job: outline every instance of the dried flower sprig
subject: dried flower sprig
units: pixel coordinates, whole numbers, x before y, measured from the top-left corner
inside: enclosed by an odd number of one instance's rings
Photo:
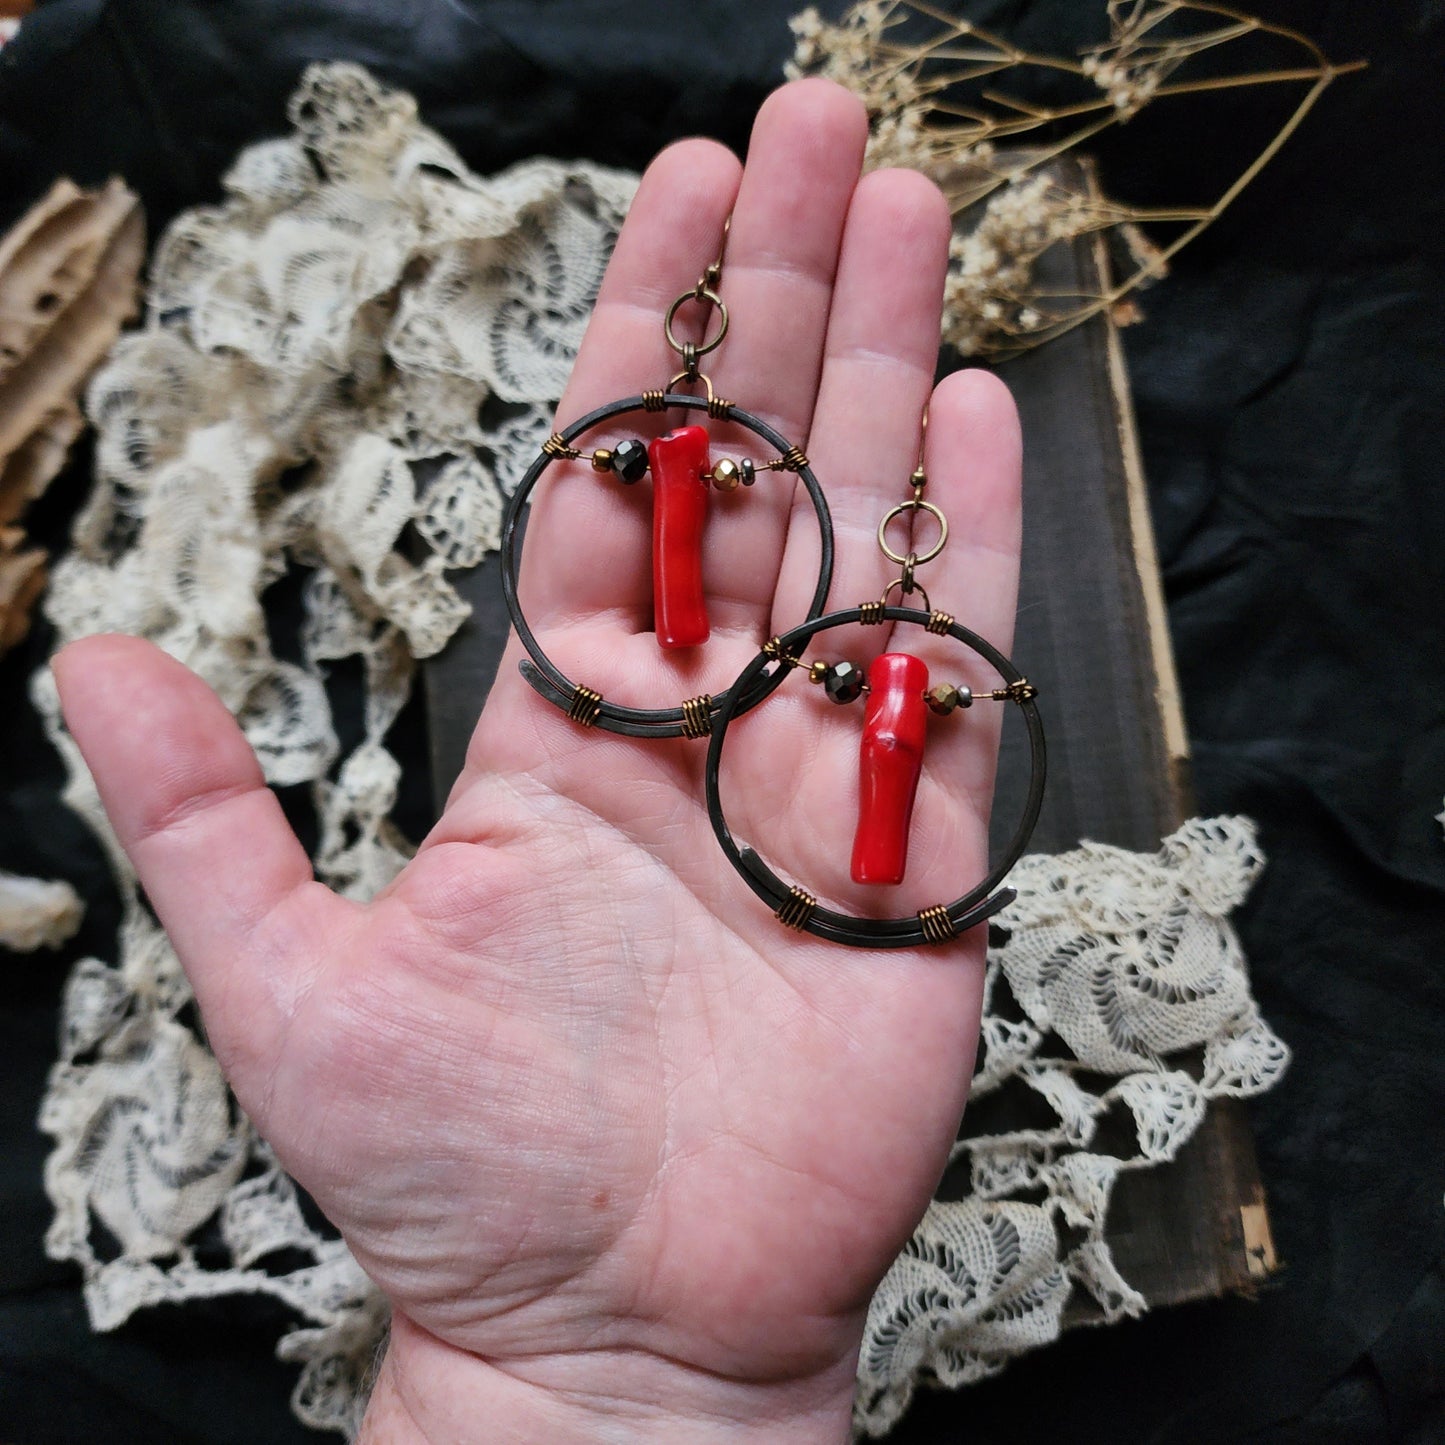
[[[858,94],[870,112],[869,167],[903,165],[923,170],[941,183],[957,218],[945,299],[943,339],[967,354],[1000,358],[1040,344],[1108,308],[1123,317],[1127,295],[1166,273],[1170,259],[1220,215],[1280,149],[1334,78],[1360,66],[1332,64],[1307,36],[1225,7],[1191,0],[1107,0],[1108,39],[1071,58],[1035,53],[918,0],[859,0],[833,25],[810,6],[790,22],[796,45],[788,75],[823,74]],[[1287,119],[1225,191],[1206,205],[1152,209],[1115,203],[1071,184],[1051,163],[1164,98],[1244,86],[1294,84],[1307,87]],[[1128,257],[1124,276],[1099,295],[1046,293],[1035,277],[1042,254],[1058,243],[1099,231],[1112,234]],[[1044,107],[1002,87],[1004,77],[1027,68],[1055,74],[1055,80],[1080,92],[1077,99]],[[1295,47],[1304,64],[1250,70],[1234,64],[1241,45],[1264,38]],[[1157,242],[1149,232],[1167,224],[1178,231]]]

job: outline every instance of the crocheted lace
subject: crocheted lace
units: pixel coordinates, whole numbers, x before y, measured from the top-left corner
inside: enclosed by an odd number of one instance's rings
[[[1259,1017],[1236,935],[1227,920],[1264,864],[1247,819],[1190,820],[1150,856],[1090,842],[1067,854],[1025,856],[1009,878],[1019,897],[998,919],[1007,936],[989,950],[980,1057],[955,1161],[966,1161],[971,1192],[960,1201],[935,1201],[872,1300],[860,1366],[854,1425],[861,1434],[882,1435],[901,1416],[919,1382],[957,1387],[998,1372],[1011,1357],[1057,1338],[1066,1301],[1080,1288],[1105,1322],[1144,1312],[1146,1301],[1117,1271],[1105,1236],[1111,1193],[1120,1173],[1171,1161],[1203,1120],[1208,1099],[1254,1095],[1274,1085],[1288,1064],[1288,1050]],[[1007,1132],[982,1132],[975,1124],[979,1102],[1012,1090],[1041,1100],[1053,1123]],[[1104,1149],[1096,1143],[1106,1116],[1124,1113],[1132,1147]]]
[[[225,181],[225,202],[181,216],[158,244],[144,329],[122,338],[89,390],[97,480],[46,602],[61,643],[105,629],[147,636],[206,678],[238,718],[273,785],[309,784],[318,816],[317,876],[346,895],[368,899],[403,867],[411,847],[389,820],[402,770],[383,742],[412,686],[415,659],[438,652],[466,614],[445,570],[473,565],[496,546],[503,499],[546,435],[636,177],[584,164],[538,160],[480,179],[417,117],[415,104],[351,65],[313,66],[290,103],[293,134],[243,152]],[[1096,847],[1020,864],[1008,942],[992,952],[978,1096],[1022,1086],[1057,1114],[1057,1126],[961,1140],[974,1180],[968,1200],[934,1205],[874,1300],[859,1377],[858,1429],[886,1430],[921,1379],[960,1384],[1055,1336],[1066,1297],[1078,1285],[1113,1319],[1144,1304],[1113,1268],[1103,1230],[1116,1174],[1168,1160],[1200,1122],[1207,1098],[1267,1088],[1288,1056],[1256,1014],[1227,914],[1261,864],[1247,822],[1191,823],[1151,859]],[[56,1211],[47,1249],[80,1265],[92,1327],[108,1331],[149,1305],[241,1294],[273,1296],[298,1319],[277,1350],[301,1367],[293,1407],[311,1426],[355,1433],[386,1307],[339,1239],[314,1219],[233,1100],[199,1030],[186,980],[105,820],[92,779],[60,723],[50,672],[39,672],[31,692],[68,767],[67,798],[105,842],[126,905],[116,961],[82,960],[65,988],[60,1050],[40,1120],[55,1142],[45,1181]],[[363,737],[343,757],[324,683],[328,664],[359,659],[365,684]],[[304,576],[302,633],[294,656],[277,656],[262,594],[286,576]],[[1137,1121],[1138,1151],[1125,1159],[1089,1152],[1097,1121],[1117,1105]],[[1202,1045],[1203,1072],[1187,1072],[1170,1057]],[[1007,988],[1019,1009],[999,1012]]]

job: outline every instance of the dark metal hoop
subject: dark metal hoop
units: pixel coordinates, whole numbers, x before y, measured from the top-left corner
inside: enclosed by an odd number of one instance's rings
[[[700,728],[699,698],[668,709],[638,709],[611,703],[567,678],[545,654],[524,617],[517,595],[517,533],[523,509],[535,485],[556,457],[554,449],[543,449],[528,469],[508,503],[501,533],[501,569],[503,590],[511,621],[530,659],[520,662],[521,674],[540,696],[583,723],[623,736],[658,738],[704,735],[726,707],[729,717],[743,713],[771,694],[790,669],[779,663],[772,672],[755,669],[742,693],[736,686],[707,700],[708,729]],[[672,407],[704,412],[736,422],[792,460],[786,470],[797,474],[807,490],[817,516],[821,542],[820,571],[807,616],[810,622],[820,617],[830,588],[834,555],[833,530],[825,496],[805,457],[794,445],[759,418],[738,407],[712,398],[669,392],[661,395],[633,396],[599,407],[555,435],[559,445],[569,445],[581,434],[614,417],[640,411],[653,412]]]
[[[1026,847],[1041,807],[1046,775],[1046,752],[1042,721],[1032,697],[1016,703],[1026,722],[1030,738],[1031,780],[1022,818],[1001,859],[979,885],[953,902],[897,919],[869,919],[841,913],[822,906],[801,888],[787,886],[751,848],[737,845],[728,827],[721,803],[719,777],[725,733],[737,712],[731,699],[749,694],[771,656],[764,650],[741,673],[715,718],[705,771],[707,805],[713,831],[726,856],[750,888],[789,926],[818,937],[856,947],[901,948],[943,942],[997,913],[1016,897],[1016,889],[998,887]],[[770,649],[796,657],[817,633],[864,620],[862,607],[853,607],[812,619],[771,643]],[[952,621],[943,632],[988,660],[1008,685],[1025,681],[1010,660],[979,635]],[[883,607],[881,620],[911,623],[938,634],[937,615],[911,608]]]

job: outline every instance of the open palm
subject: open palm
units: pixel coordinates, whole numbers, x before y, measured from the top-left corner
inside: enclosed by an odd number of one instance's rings
[[[756,1431],[764,1440],[842,1439],[866,1301],[935,1186],[965,1098],[980,1004],[982,931],[929,952],[857,952],[784,931],[728,868],[707,827],[700,742],[639,742],[581,729],[525,687],[508,653],[443,818],[386,894],[360,907],[319,886],[235,723],[201,681],[143,642],[111,636],[74,644],[55,663],[67,717],[121,838],[190,975],[217,1055],[243,1106],[393,1303],[395,1328],[370,1427],[378,1439],[695,1439]],[[893,575],[872,540],[881,511],[904,495],[933,374],[949,223],[941,196],[911,172],[859,173],[866,126],[860,106],[835,86],[808,80],[778,91],[760,113],[746,166],[705,140],[674,145],[648,169],[611,265],[558,420],[661,382],[672,372],[660,316],[712,258],[732,212],[723,284],[733,325],[711,373],[718,390],[804,445],[830,500],[838,547],[831,606],[876,598]],[[809,504],[786,472],[713,502],[706,579],[714,635],[697,656],[661,653],[650,633],[647,488],[624,489],[581,464],[554,467],[536,496],[522,570],[522,602],[543,646],[562,669],[622,703],[656,707],[727,685],[767,637],[802,621],[816,575],[818,542]],[[733,831],[835,907],[897,915],[957,896],[982,875],[998,721],[984,709],[936,724],[919,798],[908,884],[859,890],[847,879],[861,712],[836,708],[798,675],[730,732],[723,782]],[[945,380],[931,401],[928,494],[949,513],[955,536],[929,587],[966,624],[1008,647],[1017,579],[1019,446],[1011,402],[992,378],[971,372]],[[889,644],[887,627],[824,633],[815,655],[865,661]],[[897,644],[926,657],[941,680],[965,680],[967,654],[915,628]],[[739,455],[747,439],[718,427],[713,451]]]

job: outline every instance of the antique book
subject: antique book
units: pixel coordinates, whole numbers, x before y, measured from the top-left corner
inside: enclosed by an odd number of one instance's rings
[[[1086,839],[1149,853],[1193,812],[1187,741],[1121,339],[1112,315],[1104,311],[1071,331],[998,367],[1019,405],[1024,439],[1024,543],[1014,656],[1040,687],[1049,743],[1050,777],[1031,852],[1064,852]],[[1240,1102],[1216,1099],[1195,1135],[1169,1165],[1121,1174],[1112,1199],[1107,1238],[1121,1274],[1155,1307],[1249,1289],[1273,1272],[1276,1264],[1253,1141]],[[1047,253],[1041,282],[1049,291],[1086,298],[1107,293],[1110,275],[1108,247],[1101,233]],[[1006,729],[994,815],[996,830],[1016,816],[1028,772],[1022,737]],[[1082,164],[1083,184],[1093,188],[1092,171]],[[1071,1311],[1090,1317],[1076,1295]]]
[[[1031,852],[1063,852],[1087,839],[1150,852],[1191,813],[1187,747],[1122,351],[1113,320],[1102,313],[1059,338],[1000,367],[1019,405],[1025,439],[1025,539],[1015,658],[1040,689],[1049,744],[1049,785]],[[1153,1306],[1212,1296],[1251,1286],[1275,1267],[1253,1145],[1239,1105],[1213,1103],[1204,1123],[1172,1164],[1126,1174],[1116,1188],[1107,1238],[1121,1273]],[[474,610],[445,650],[424,665],[435,796],[440,809],[458,771],[509,630],[496,555],[453,581]],[[1081,295],[1101,295],[1108,269],[1105,243],[1096,236],[1049,252],[1047,285]],[[1007,729],[994,820],[1005,833],[1019,814],[1029,772],[1022,729]],[[1089,1320],[1089,1306],[1075,1298],[1069,1319]]]

